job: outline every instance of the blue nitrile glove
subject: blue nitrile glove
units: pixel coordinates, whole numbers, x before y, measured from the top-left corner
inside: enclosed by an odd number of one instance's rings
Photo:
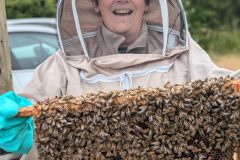
[[[32,117],[15,117],[18,113],[20,108],[25,107],[33,105],[32,104],[29,100],[23,97],[16,95],[14,92],[10,91],[0,96],[0,148],[8,152],[16,153],[25,154],[29,152],[33,145],[34,133],[34,122]]]

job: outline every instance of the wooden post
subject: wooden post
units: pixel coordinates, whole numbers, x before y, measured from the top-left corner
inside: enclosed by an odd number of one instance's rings
[[[0,0],[0,94],[1,94],[7,91],[12,90],[12,81],[11,68],[11,64],[9,48],[8,43],[8,37],[7,30],[6,17],[5,0]]]

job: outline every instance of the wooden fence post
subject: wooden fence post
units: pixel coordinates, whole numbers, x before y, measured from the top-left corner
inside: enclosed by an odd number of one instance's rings
[[[8,39],[7,28],[6,17],[5,0],[0,0],[0,94],[1,94],[7,91],[12,90],[12,79],[11,68],[10,51],[9,53]]]

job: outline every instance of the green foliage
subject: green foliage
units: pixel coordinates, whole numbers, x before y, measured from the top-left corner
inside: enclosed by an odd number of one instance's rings
[[[55,16],[56,7],[56,0],[6,0],[7,15],[8,19],[18,18],[37,17],[51,17]]]
[[[189,28],[191,33],[195,40],[197,40],[204,49],[216,51],[220,53],[231,52],[240,52],[240,40],[239,36],[240,32],[239,26],[240,28],[240,0],[230,0],[224,1],[214,0],[208,1],[210,0],[183,0],[184,4],[187,14],[189,24]]]
[[[233,31],[228,31],[214,32],[213,30],[212,34],[207,41],[209,41],[208,50],[214,51],[214,52],[222,54],[231,52],[232,53],[240,53],[240,31],[235,32]]]

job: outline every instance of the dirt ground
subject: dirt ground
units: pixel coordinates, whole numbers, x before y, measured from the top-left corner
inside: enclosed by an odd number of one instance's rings
[[[215,64],[219,66],[220,67],[222,67],[228,69],[235,70],[240,69],[240,53],[229,53],[231,54],[222,55],[212,54],[210,55]]]

